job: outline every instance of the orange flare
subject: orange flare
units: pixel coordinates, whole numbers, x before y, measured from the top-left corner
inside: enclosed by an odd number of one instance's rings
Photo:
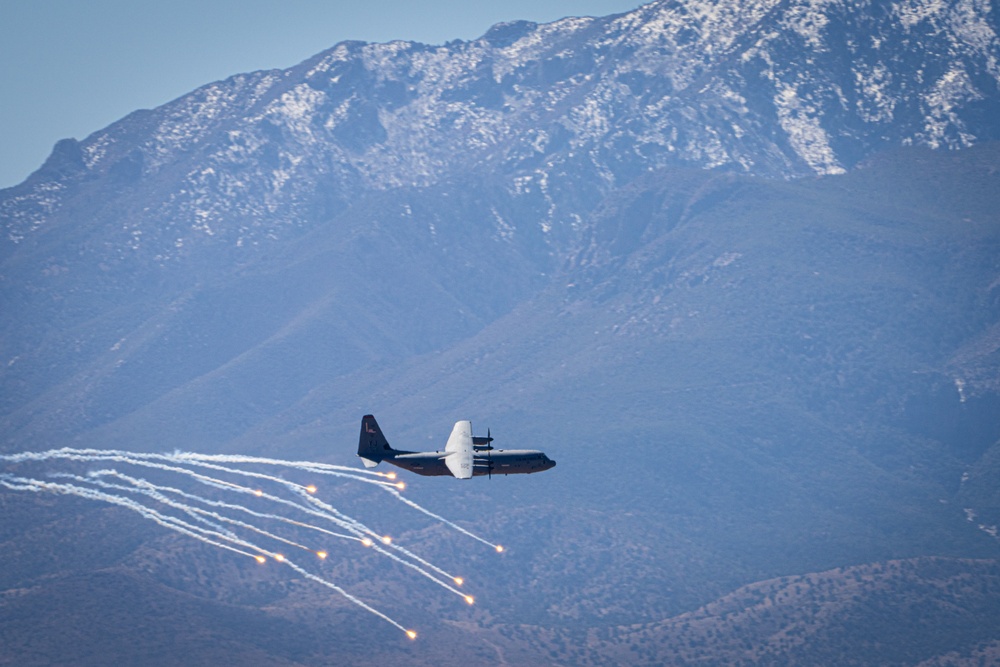
[[[498,553],[502,553],[504,551],[504,547],[500,545],[496,545],[495,549]]]
[[[460,586],[464,583],[464,579],[461,577],[456,577],[455,576],[454,581],[456,585]]]
[[[369,547],[373,545],[373,541],[371,539],[367,538],[362,538],[361,542],[364,546]]]
[[[254,495],[260,497],[263,495],[263,491],[259,489],[255,490],[254,491]]]
[[[389,536],[383,536],[381,539],[382,542],[387,545],[391,543],[393,539]]]
[[[414,631],[412,630],[408,630],[407,629],[406,634],[411,640],[416,639],[417,635],[418,634]]]
[[[469,595],[464,598],[466,602],[470,605],[474,604],[474,600],[473,596]]]
[[[284,562],[285,558],[282,554],[275,554],[274,557],[276,561],[280,562]]]
[[[326,559],[328,555],[328,553],[324,551],[319,551],[318,550],[317,555],[320,559]]]
[[[406,488],[406,487],[405,483],[401,482],[400,482],[396,484],[395,483],[396,488],[400,490],[402,490]]]
[[[266,562],[266,558],[264,556],[258,555],[254,557],[257,562],[261,564],[263,564]]]
[[[305,488],[306,491],[311,494],[315,494],[317,491],[317,487],[314,485],[310,485],[306,487]]]

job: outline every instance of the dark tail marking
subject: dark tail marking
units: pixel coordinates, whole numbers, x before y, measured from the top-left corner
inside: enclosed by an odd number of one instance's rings
[[[392,458],[394,451],[389,445],[373,415],[365,415],[362,419],[358,450],[357,455],[362,458],[364,465],[369,468],[374,467],[385,458]]]

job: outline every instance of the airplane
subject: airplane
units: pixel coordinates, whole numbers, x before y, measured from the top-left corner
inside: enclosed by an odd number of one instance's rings
[[[450,475],[459,479],[468,479],[474,476],[491,475],[528,474],[548,470],[555,466],[556,462],[548,458],[543,452],[535,450],[495,450],[491,444],[493,439],[489,434],[485,437],[472,435],[471,421],[457,421],[443,451],[425,452],[413,452],[393,449],[387,441],[373,415],[365,415],[362,419],[358,450],[358,454],[366,468],[373,468],[383,461],[421,475],[430,476]]]

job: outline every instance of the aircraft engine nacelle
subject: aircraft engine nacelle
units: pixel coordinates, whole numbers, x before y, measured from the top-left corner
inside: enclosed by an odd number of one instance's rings
[[[488,435],[487,437],[477,436],[472,436],[472,443],[474,451],[478,452],[485,451],[491,451],[494,449],[491,444],[493,438]]]

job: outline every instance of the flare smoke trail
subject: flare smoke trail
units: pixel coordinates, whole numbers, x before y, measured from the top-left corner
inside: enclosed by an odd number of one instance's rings
[[[357,541],[362,541],[358,536],[334,532],[308,523],[291,519],[277,514],[260,512],[255,511],[240,505],[205,498],[171,487],[154,485],[146,480],[131,477],[114,470],[102,470],[89,473],[90,477],[112,476],[127,482],[134,486],[153,489],[165,493],[176,495],[208,506],[237,511],[254,517],[276,521],[322,533],[332,537]],[[263,491],[259,497],[264,497]]]
[[[172,500],[158,490],[158,486],[147,483],[131,487],[123,485],[108,483],[98,479],[96,475],[91,475],[87,477],[58,473],[52,477],[65,477],[82,483],[95,485],[106,490],[115,490],[145,495],[160,503],[174,508],[228,536],[236,536],[236,533],[224,528],[213,520],[243,528],[277,541],[309,551],[314,551],[306,546],[243,521],[222,515],[218,513],[191,506]]]
[[[503,552],[503,547],[497,544],[492,543],[450,521],[432,512],[412,501],[403,497],[396,489],[385,489],[399,500],[405,504],[433,518],[459,532],[481,542],[499,552]]]
[[[326,560],[328,551],[308,545],[299,535],[295,540],[275,532],[273,524],[303,529],[320,539],[330,538],[359,543],[427,578],[471,604],[474,599],[453,587],[450,582],[461,585],[463,580],[405,548],[315,496],[317,488],[243,466],[271,467],[300,474],[321,475],[380,486],[406,505],[486,545],[501,548],[400,495],[403,484],[381,480],[394,479],[395,475],[315,462],[302,462],[243,455],[211,455],[183,452],[168,454],[134,453],[129,451],[63,448],[49,451],[0,454],[0,460],[10,466],[31,468],[53,463],[70,464],[113,463],[147,470],[155,476],[186,479],[213,494],[234,494],[248,498],[245,504],[198,493],[107,468],[80,473],[42,468],[41,475],[68,481],[44,481],[23,473],[0,472],[0,486],[9,490],[70,495],[124,507],[161,526],[204,543],[265,563],[268,558],[287,566],[305,578],[339,593],[347,600],[415,638],[417,634],[322,575],[310,571],[274,550],[276,543],[304,549]],[[230,481],[224,477],[240,477],[274,487],[271,492]],[[316,525],[317,521],[333,523],[342,533]],[[250,508],[249,503],[262,503],[262,507]],[[301,514],[292,519],[288,513]],[[258,522],[271,524],[267,529]]]
[[[215,534],[224,540],[259,550],[252,544],[194,526],[174,517],[163,514],[131,499],[69,484],[51,483],[4,474],[0,474],[0,485],[12,490],[23,490],[36,492],[45,491],[62,495],[74,495],[84,498],[103,501],[130,509],[162,526],[194,538],[207,544],[229,550],[245,556],[255,557],[255,554],[247,552],[211,538],[207,535]]]
[[[445,582],[435,577],[420,567],[381,548],[374,543],[370,546],[376,551],[420,573],[453,593],[467,599],[465,594],[457,590]],[[385,542],[383,537],[383,543],[395,550],[402,553],[407,557],[428,568],[437,572],[453,581],[460,579],[403,548],[390,542]],[[323,508],[334,509],[328,505],[311,496],[302,496],[306,501]]]

